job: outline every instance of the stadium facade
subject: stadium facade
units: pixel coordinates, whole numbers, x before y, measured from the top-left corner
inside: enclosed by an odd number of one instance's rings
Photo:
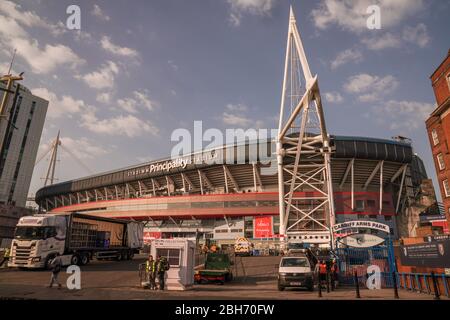
[[[256,241],[277,243],[279,228],[278,184],[274,143],[269,140],[220,147],[199,153],[195,153],[175,159],[168,158],[114,171],[44,187],[36,193],[36,202],[43,211],[58,213],[63,212],[78,212],[101,216],[145,221],[148,238],[188,237],[199,236],[205,239],[214,239],[220,244],[231,244],[238,236],[245,236]],[[336,218],[336,223],[357,220],[373,220],[389,225],[392,237],[408,236],[415,218],[409,216],[409,209],[413,206],[423,180],[428,178],[422,160],[414,153],[411,144],[403,141],[388,140],[360,137],[330,136],[333,149],[331,167]],[[306,235],[295,240],[314,245],[329,243],[329,237],[310,237]],[[298,194],[314,194],[315,190],[299,189]]]

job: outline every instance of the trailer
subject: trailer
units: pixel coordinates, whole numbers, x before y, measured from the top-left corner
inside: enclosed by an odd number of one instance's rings
[[[204,283],[217,282],[223,284],[233,279],[233,275],[231,269],[231,262],[228,254],[218,253],[208,253],[205,262],[204,269],[195,271],[194,279],[195,283],[200,284]]]
[[[11,247],[10,267],[37,268],[47,268],[50,262],[56,255],[60,255],[63,265],[87,265],[91,259],[102,260],[106,259],[123,260],[129,260],[143,247],[143,224],[138,222],[100,217],[77,213],[67,213],[65,214],[43,214],[21,217],[17,225]]]

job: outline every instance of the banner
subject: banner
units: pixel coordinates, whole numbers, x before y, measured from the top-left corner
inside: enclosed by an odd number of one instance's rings
[[[333,227],[333,231],[336,232],[343,230],[350,229],[356,229],[360,228],[365,229],[372,229],[382,231],[388,233],[390,233],[390,229],[388,225],[384,224],[374,221],[360,221],[356,220],[358,221],[351,221],[338,224],[334,225]]]
[[[157,239],[161,239],[162,235],[162,233],[160,232],[145,232],[144,231],[143,236],[144,243],[149,243],[153,240]]]
[[[446,240],[444,241],[438,241],[428,242],[417,244],[412,245],[400,246],[400,257],[402,265],[407,266],[433,267],[436,268],[450,268],[450,240]]]
[[[274,237],[273,232],[273,218],[274,217],[271,216],[267,217],[255,217],[254,220],[254,234],[253,238],[257,239],[266,238],[272,238]]]

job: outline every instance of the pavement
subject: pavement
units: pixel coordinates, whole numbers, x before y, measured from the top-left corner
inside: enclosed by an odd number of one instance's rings
[[[69,275],[63,270],[60,274],[60,281],[63,285],[62,289],[52,288],[47,288],[50,278],[50,272],[43,270],[23,270],[10,268],[0,269],[0,299],[32,299],[55,300],[145,300],[188,300],[192,299],[217,300],[261,299],[280,300],[308,300],[319,299],[317,289],[313,292],[302,290],[287,289],[283,292],[277,291],[276,274],[279,257],[253,257],[237,258],[233,270],[235,277],[233,281],[224,285],[212,284],[194,285],[192,289],[187,291],[152,291],[142,289],[139,285],[138,264],[145,261],[145,256],[137,256],[131,261],[92,261],[89,265],[81,267],[81,290],[70,290],[64,285]],[[355,288],[341,288],[329,293],[324,290],[322,300],[351,300],[356,298]],[[394,295],[393,289],[370,290],[361,289],[361,299],[380,300],[393,299]],[[399,290],[400,299],[413,300],[432,300],[434,296],[403,290]],[[441,299],[449,300],[445,296]]]

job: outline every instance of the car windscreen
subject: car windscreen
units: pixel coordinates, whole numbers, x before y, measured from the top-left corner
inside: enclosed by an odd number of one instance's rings
[[[56,236],[56,231],[55,227],[40,227],[24,226],[20,226],[22,227],[17,227],[15,233],[15,237],[16,239],[25,240],[32,240],[45,239]]]
[[[296,258],[292,257],[294,258],[283,258],[281,263],[281,267],[310,267],[310,265],[307,259],[305,258]]]

